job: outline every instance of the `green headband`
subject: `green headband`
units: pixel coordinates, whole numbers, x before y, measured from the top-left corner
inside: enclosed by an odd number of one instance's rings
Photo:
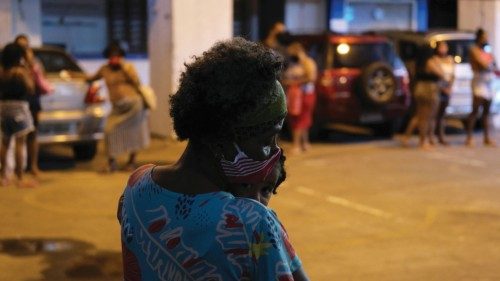
[[[267,103],[263,104],[253,111],[244,115],[241,119],[240,127],[249,127],[254,126],[272,121],[276,121],[281,118],[285,117],[287,113],[287,109],[286,98],[285,93],[279,81],[276,81],[275,85],[272,90],[272,99]]]

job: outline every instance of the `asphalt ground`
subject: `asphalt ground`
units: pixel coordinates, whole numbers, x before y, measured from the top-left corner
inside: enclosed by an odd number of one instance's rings
[[[293,244],[312,280],[500,280],[500,148],[483,147],[467,148],[463,146],[464,135],[457,134],[450,137],[452,145],[448,147],[438,147],[432,151],[422,151],[416,148],[402,148],[397,141],[347,136],[348,141],[339,141],[335,135],[325,141],[314,144],[310,152],[297,156],[289,156],[287,162],[289,178],[271,201],[271,207],[275,209],[288,231]],[[34,189],[0,188],[0,280],[36,281],[41,280],[121,280],[121,265],[119,227],[116,218],[116,202],[123,189],[128,176],[127,171],[104,176],[95,172],[105,162],[102,153],[91,162],[74,162],[70,148],[55,146],[45,148],[42,155],[42,166],[45,170],[40,186]],[[154,140],[151,147],[139,156],[140,163],[168,164],[175,161],[186,144],[170,140]],[[290,147],[289,143],[283,142],[285,151]]]

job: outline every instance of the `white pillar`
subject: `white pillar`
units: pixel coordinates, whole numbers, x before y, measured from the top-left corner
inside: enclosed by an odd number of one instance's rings
[[[475,30],[480,27],[484,29],[488,33],[489,41],[493,48],[493,52],[498,60],[500,57],[500,34],[498,28],[500,28],[500,0],[459,0],[458,5],[458,28],[465,30]],[[500,61],[496,62],[500,64]]]
[[[153,135],[168,136],[172,134],[172,126],[169,114],[169,96],[176,91],[180,74],[184,69],[184,63],[190,60],[193,55],[200,55],[217,41],[231,38],[233,33],[233,0],[149,0],[149,52],[151,84],[157,95],[159,102],[158,109],[152,113],[151,123]]]
[[[0,0],[0,47],[11,41],[18,35],[22,33],[28,35],[33,46],[38,46],[42,44],[41,33],[41,27],[42,23],[41,16],[41,0]]]

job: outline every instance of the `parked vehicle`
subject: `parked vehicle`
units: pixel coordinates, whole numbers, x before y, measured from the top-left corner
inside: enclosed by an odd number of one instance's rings
[[[393,41],[397,51],[404,62],[410,74],[410,79],[413,81],[418,52],[421,52],[423,48],[435,48],[438,41],[446,41],[449,47],[449,53],[454,59],[456,64],[455,71],[455,81],[453,85],[450,103],[446,111],[446,116],[452,118],[465,119],[472,109],[472,95],[471,82],[473,74],[469,62],[469,48],[474,42],[475,37],[474,32],[450,30],[436,30],[425,32],[403,31],[386,31],[377,33],[388,37]],[[500,112],[500,79],[496,78],[495,85],[497,94],[491,109],[494,114]]]
[[[315,124],[311,133],[314,134],[323,129],[328,128],[334,123],[342,123],[368,125],[377,125],[385,131],[390,133],[397,128],[408,109],[410,103],[409,78],[407,70],[388,39],[382,36],[374,35],[361,35],[330,34],[318,36],[302,36],[295,38],[304,44],[313,58],[318,62],[319,76],[317,84],[317,102],[315,116]]]
[[[72,146],[75,158],[81,160],[88,160],[93,158],[97,151],[97,142],[103,138],[103,131],[105,120],[111,108],[104,86],[91,97],[87,96],[89,87],[85,80],[86,75],[74,59],[61,49],[44,47],[33,49],[35,55],[44,68],[48,81],[53,85],[55,90],[51,93],[41,97],[42,110],[40,114],[38,133],[38,140],[40,144],[67,144]]]

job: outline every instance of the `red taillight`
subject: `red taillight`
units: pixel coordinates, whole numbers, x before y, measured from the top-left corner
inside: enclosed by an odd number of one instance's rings
[[[85,103],[88,104],[102,103],[105,100],[99,95],[100,87],[100,86],[95,84],[91,84],[88,89],[84,100]]]

